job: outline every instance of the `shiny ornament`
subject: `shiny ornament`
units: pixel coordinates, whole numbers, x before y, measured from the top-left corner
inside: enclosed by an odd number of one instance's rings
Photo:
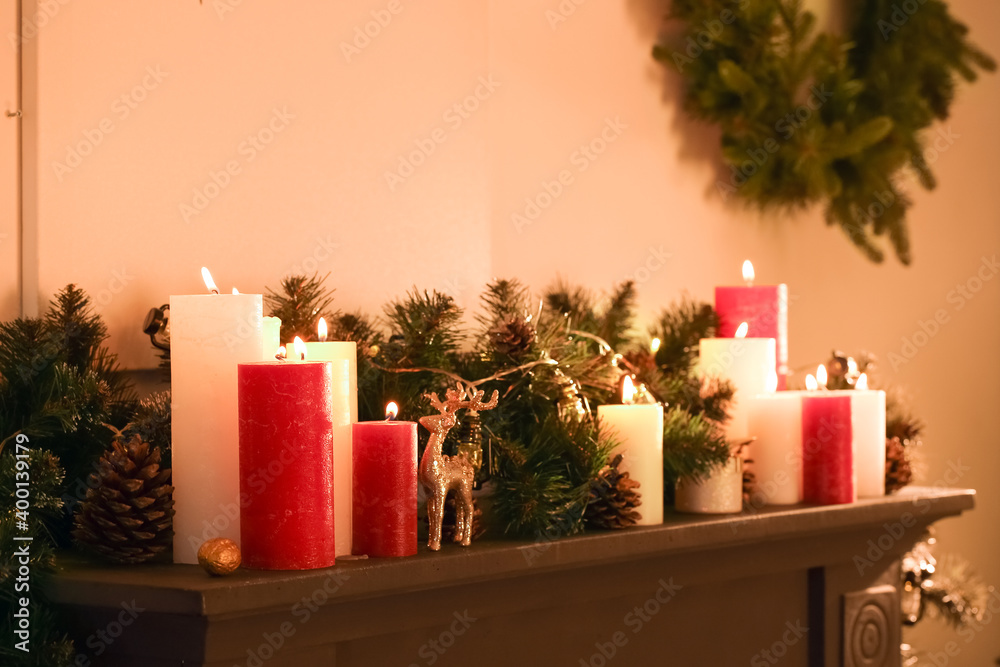
[[[456,491],[456,532],[453,540],[467,546],[471,545],[474,508],[472,493],[475,476],[474,466],[465,453],[449,456],[443,454],[442,447],[447,434],[456,423],[456,411],[463,408],[477,412],[495,408],[498,402],[498,393],[495,389],[490,400],[484,404],[482,400],[484,391],[474,389],[468,401],[466,391],[460,387],[456,389],[447,389],[445,401],[441,401],[435,392],[426,396],[440,414],[421,417],[419,423],[432,433],[419,464],[419,480],[427,492],[427,508],[429,528],[428,547],[435,551],[440,550],[445,504],[449,491]]]
[[[590,409],[586,398],[582,395],[579,384],[574,380],[563,373],[558,367],[553,370],[561,393],[557,401],[557,414],[565,421],[579,421],[590,415]]]
[[[214,576],[223,576],[231,574],[241,565],[242,558],[239,546],[233,540],[226,538],[216,538],[204,542],[199,549],[197,555],[199,564],[210,574]]]

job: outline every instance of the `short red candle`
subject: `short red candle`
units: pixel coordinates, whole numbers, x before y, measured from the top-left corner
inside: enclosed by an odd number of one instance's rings
[[[387,420],[378,422],[362,422],[353,424],[353,553],[373,557],[402,557],[417,554],[417,424],[413,422],[399,422]]]
[[[297,570],[329,567],[335,564],[333,473],[333,368],[330,362],[276,361],[238,364],[241,519],[241,545],[243,564],[252,569]]]
[[[746,322],[748,326],[747,338],[776,338],[776,368],[779,390],[786,389],[786,379],[788,372],[787,285],[781,284],[770,286],[731,286],[715,287],[715,308],[719,317],[719,326],[716,337],[725,338],[735,337],[736,331],[742,322]]]
[[[857,499],[853,447],[851,396],[841,395],[833,396],[818,394],[802,396],[803,498],[805,502],[825,505],[851,503]]]

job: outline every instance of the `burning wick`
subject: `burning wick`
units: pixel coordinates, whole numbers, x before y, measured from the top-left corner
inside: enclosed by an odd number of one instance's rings
[[[306,348],[305,344],[299,336],[296,336],[293,341],[294,353],[299,360],[304,361],[306,357]]]
[[[201,271],[204,282],[209,292],[213,294],[218,294],[220,293],[214,281],[210,272],[206,267],[202,267]]]
[[[391,421],[395,419],[398,413],[398,405],[394,402],[389,402],[386,407],[385,412],[385,421]]]

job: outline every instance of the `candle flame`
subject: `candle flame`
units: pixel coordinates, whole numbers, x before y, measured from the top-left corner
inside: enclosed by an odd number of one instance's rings
[[[324,317],[320,317],[318,323],[317,327],[318,339],[321,342],[326,342],[328,334],[328,329],[327,324]]]
[[[219,294],[219,290],[214,281],[210,272],[206,267],[202,267],[201,271],[204,282],[209,292],[215,294]]]
[[[856,381],[855,385],[855,389],[860,390],[868,390],[868,379],[866,373],[861,373]]]
[[[816,380],[819,385],[826,387],[828,383],[828,374],[825,365],[821,364],[817,367],[816,376]]]
[[[748,259],[744,261],[742,268],[742,273],[744,281],[746,282],[748,286],[752,286],[755,278],[755,272],[751,261]]]
[[[816,391],[818,388],[818,383],[816,379],[812,374],[808,374],[805,382],[807,390],[812,391]]]
[[[389,421],[394,420],[398,414],[398,405],[394,402],[390,402],[386,405],[385,412],[386,420]]]
[[[234,295],[238,295],[241,293],[236,289],[238,288],[233,287],[232,290],[232,294]]]
[[[778,377],[776,371],[772,370],[769,374],[766,383],[766,390],[769,394],[777,391],[778,383]]]
[[[735,333],[735,338],[744,338],[747,336],[749,327],[747,322],[742,322],[737,329]]]
[[[660,348],[662,343],[661,339],[657,337],[652,339],[650,346],[650,351],[654,354],[656,354]]]
[[[283,346],[279,346],[276,351],[275,358],[281,360],[286,358],[286,348]]]
[[[299,336],[296,336],[293,342],[295,359],[296,358],[300,360],[305,360],[306,356],[306,345]]]
[[[623,380],[622,389],[622,403],[628,405],[632,404],[635,397],[636,391],[630,375],[625,375]]]

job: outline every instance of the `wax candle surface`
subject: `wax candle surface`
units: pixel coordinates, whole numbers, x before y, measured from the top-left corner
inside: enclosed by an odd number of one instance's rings
[[[280,345],[280,330],[281,322],[280,318],[275,317],[265,316],[263,319],[262,351],[261,360],[269,361],[274,359]]]
[[[238,420],[237,415],[237,366],[239,362],[260,361],[262,352],[262,296],[249,294],[207,294],[170,297],[172,459],[175,512],[174,520],[174,561],[180,563],[197,563],[197,552],[203,541],[216,537],[226,537],[240,543]]]
[[[850,396],[825,393],[809,392],[802,399],[803,496],[805,502],[821,504],[839,504],[853,502],[857,499]]]
[[[747,421],[748,411],[748,399],[756,395],[774,390],[768,384],[768,379],[774,372],[776,341],[772,338],[712,338],[701,339],[699,349],[698,372],[702,377],[717,377],[727,379],[732,383],[735,393],[730,408],[730,418],[724,426],[727,438],[734,442],[754,436],[749,429]]]
[[[747,455],[755,480],[755,491],[751,498],[752,504],[779,505],[796,504],[802,502],[802,398],[805,392],[797,391],[787,391],[771,394],[759,394],[748,399],[748,429],[757,439],[749,445]]]
[[[854,441],[857,476],[857,490],[859,498],[876,498],[885,496],[886,427],[886,399],[885,392],[880,390],[853,390],[852,407],[852,426],[854,430]]]
[[[417,515],[418,493],[417,464],[417,422],[382,421],[354,423],[353,546],[354,552],[372,557],[401,557],[417,554]]]
[[[826,392],[830,395],[847,396],[851,399],[853,443],[858,498],[877,498],[885,495],[885,441],[886,435],[885,392],[878,390],[856,389]]]
[[[622,472],[627,471],[632,479],[640,483],[639,491],[641,498],[639,525],[654,525],[663,523],[663,405],[638,404],[634,405],[598,405],[598,416],[619,443],[612,455],[623,454],[623,460],[619,467]]]
[[[333,364],[329,362],[299,362],[274,361],[239,364],[239,388],[240,488],[243,503],[241,517],[243,564],[249,568],[262,569],[296,570],[328,567],[335,563],[335,543],[333,477]]]
[[[675,490],[675,508],[681,512],[707,514],[724,514],[741,512],[743,505],[743,487],[742,458],[733,455],[726,464],[713,470],[706,478],[699,480],[682,479],[677,482]]]
[[[331,361],[336,363],[335,382],[338,388],[334,403],[334,467],[335,519],[337,531],[337,556],[350,555],[352,551],[352,487],[353,483],[352,426],[358,418],[357,369],[357,343],[352,341],[348,342],[305,342],[307,360]],[[345,379],[345,371],[347,384],[346,391],[341,390]]]
[[[735,286],[717,287],[715,291],[715,307],[719,317],[718,337],[727,338],[735,336],[736,330],[742,322],[746,322],[749,328],[747,338],[774,338],[776,342],[775,370],[778,378],[777,389],[785,390],[788,371],[788,341],[787,312],[788,300],[787,285],[781,284],[772,286]]]

